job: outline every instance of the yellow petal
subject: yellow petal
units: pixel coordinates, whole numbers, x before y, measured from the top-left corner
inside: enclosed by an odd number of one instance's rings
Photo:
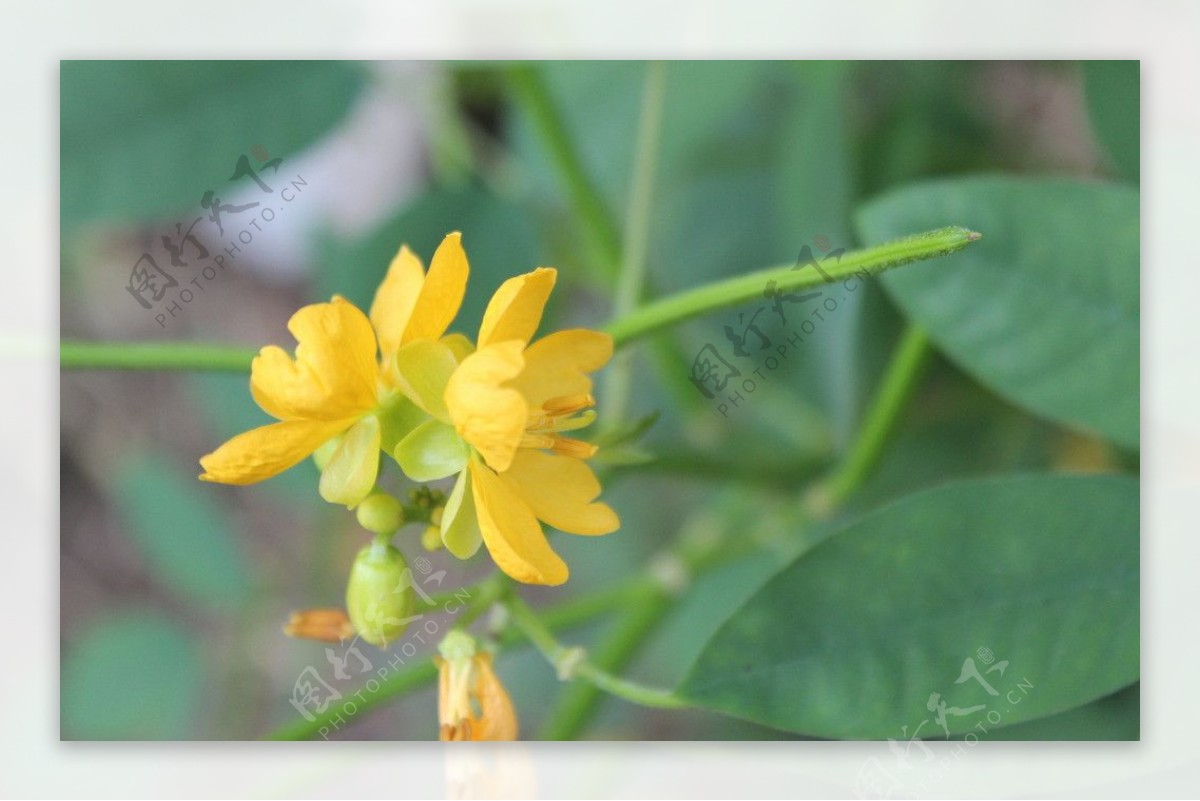
[[[290,319],[288,327],[297,341],[294,360],[283,349],[273,346],[264,347],[252,364],[250,385],[253,397],[265,411],[282,420],[337,420],[360,415],[376,406],[378,373],[375,336],[368,318],[356,307],[339,296],[329,303],[313,304],[300,309]]]
[[[591,392],[593,381],[585,374],[598,370],[606,364],[612,355],[612,339],[608,334],[584,329],[574,329],[554,333],[537,340],[524,351],[525,369],[511,385],[524,395],[531,408],[538,409],[546,400],[569,395],[583,395]]]
[[[466,335],[458,333],[452,333],[443,337],[440,342],[448,347],[454,355],[457,362],[460,362],[466,357],[475,351],[475,346]]]
[[[303,420],[276,423],[254,429],[236,436],[199,461],[206,472],[200,476],[200,480],[237,485],[251,484],[274,476],[302,461],[323,443],[351,425],[353,420],[329,421],[311,421]]]
[[[377,290],[370,308],[370,319],[378,337],[380,350],[385,360],[398,349],[419,297],[425,278],[424,269],[420,259],[404,244],[390,264],[387,274]]]
[[[322,471],[318,492],[326,501],[352,507],[361,502],[374,488],[379,467],[381,431],[380,422],[374,415],[366,415],[347,431],[340,444]]]
[[[418,339],[439,340],[454,319],[461,305],[467,284],[469,269],[467,258],[462,246],[460,232],[453,232],[445,237],[435,253],[400,344]]]
[[[613,510],[605,504],[592,502],[600,495],[601,486],[589,466],[578,459],[523,448],[516,455],[510,468],[501,477],[526,503],[537,518],[562,531],[575,534],[594,535],[607,534],[619,528],[620,522]]]
[[[514,707],[511,699],[492,668],[492,654],[482,653],[474,657],[474,686],[473,691],[478,701],[480,714],[472,728],[472,739],[483,741],[512,741],[518,738],[518,724]]]
[[[520,340],[526,344],[535,334],[541,319],[545,305],[555,284],[556,272],[553,268],[537,268],[533,272],[511,278],[504,282],[492,297],[484,314],[479,331],[478,342],[479,348],[491,343],[509,340]]]
[[[391,375],[397,387],[420,408],[439,420],[447,423],[450,419],[444,400],[447,383],[459,364],[449,346],[438,341],[416,340],[403,345],[396,353],[391,370]]]
[[[446,407],[458,433],[481,454],[490,467],[500,472],[507,469],[523,437],[528,407],[520,392],[502,385],[519,375],[523,367],[522,342],[509,341],[482,348],[464,359],[448,381],[445,393]]]
[[[526,504],[490,468],[473,459],[469,464],[476,509],[483,540],[497,566],[515,580],[532,584],[559,585],[568,579],[568,566],[551,548],[535,516]]]

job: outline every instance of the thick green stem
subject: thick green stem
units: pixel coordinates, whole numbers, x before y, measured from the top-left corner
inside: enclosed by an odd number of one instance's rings
[[[876,246],[844,254],[837,264],[810,269],[796,269],[795,265],[782,266],[735,277],[674,295],[646,305],[608,325],[607,329],[618,347],[661,329],[710,312],[761,298],[769,283],[774,282],[776,291],[804,290],[825,283],[847,279],[853,280],[917,261],[948,255],[958,251],[980,238],[979,234],[960,227],[946,227]]]
[[[906,404],[916,387],[930,351],[927,335],[914,326],[910,326],[896,347],[876,394],[855,439],[843,460],[816,495],[819,511],[827,511],[837,507],[859,487],[877,461]]]
[[[626,216],[622,260],[613,305],[613,316],[618,319],[630,313],[637,307],[643,291],[650,226],[650,210],[659,144],[665,83],[665,68],[661,62],[652,62],[647,69],[637,144],[633,167],[633,176]],[[629,399],[632,383],[630,355],[620,353],[613,361],[608,371],[601,406],[612,425],[619,425]]]
[[[190,370],[249,372],[250,364],[259,351],[254,348],[213,344],[174,342],[85,342],[65,340],[60,344],[60,364],[63,369]]]
[[[660,708],[682,708],[687,704],[668,690],[648,687],[616,677],[587,660],[582,650],[577,648],[569,648],[559,643],[531,609],[515,593],[505,602],[510,612],[513,624],[521,630],[563,678],[579,678],[610,694],[639,705]]]

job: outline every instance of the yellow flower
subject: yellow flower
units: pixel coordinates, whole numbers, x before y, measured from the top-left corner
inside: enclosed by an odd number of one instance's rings
[[[212,453],[201,458],[202,480],[231,484],[248,484],[267,479],[297,464],[329,440],[342,437],[323,471],[320,492],[329,501],[354,505],[373,488],[378,460],[367,457],[379,451],[380,428],[378,418],[371,413],[378,407],[379,368],[376,359],[375,333],[365,315],[349,302],[337,296],[331,302],[305,306],[294,314],[287,325],[297,342],[294,359],[277,346],[265,346],[252,363],[250,386],[254,399],[262,409],[281,421],[237,435]]]
[[[518,724],[512,701],[492,668],[492,655],[488,653],[476,653],[473,639],[461,631],[450,631],[439,647],[444,657],[434,657],[439,670],[438,712],[439,718],[439,739],[445,741],[482,741],[517,740]],[[479,710],[477,715],[474,706]]]
[[[280,421],[240,434],[200,460],[203,480],[229,484],[248,484],[267,479],[291,467],[324,446],[320,493],[327,501],[355,506],[374,488],[378,470],[378,455],[388,433],[388,403],[392,400],[397,356],[406,346],[441,337],[457,313],[466,284],[467,264],[459,233],[451,233],[438,248],[427,276],[419,260],[404,246],[396,256],[367,316],[345,299],[335,296],[331,302],[304,306],[289,319],[288,328],[297,341],[294,359],[278,346],[265,346],[252,363],[250,389],[258,405]]]
[[[612,339],[606,334],[585,330],[559,331],[530,344],[556,279],[556,270],[541,268],[506,281],[491,299],[481,323],[477,351],[464,357],[449,379],[444,392],[447,415],[457,434],[473,449],[443,512],[442,533],[448,550],[463,559],[473,554],[483,540],[497,565],[514,579],[527,583],[559,585],[568,579],[567,564],[550,548],[539,521],[569,534],[595,535],[610,533],[619,527],[618,517],[606,504],[594,502],[602,487],[584,460],[595,454],[596,447],[562,435],[594,421],[592,383],[587,374],[602,367],[612,357]]]

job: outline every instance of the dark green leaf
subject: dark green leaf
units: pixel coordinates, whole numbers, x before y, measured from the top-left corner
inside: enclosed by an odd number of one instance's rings
[[[1008,741],[1134,741],[1140,739],[1140,684],[1135,684],[1105,698],[1050,717],[1002,728],[988,734],[987,740]]]
[[[108,618],[89,629],[79,641],[65,648],[61,678],[62,739],[186,739],[193,731],[194,722],[201,708],[202,655],[196,642],[171,621],[161,615],[144,613]]]
[[[891,272],[881,278],[884,285],[910,318],[926,329],[939,348],[972,376],[1008,400],[1053,420],[1092,430],[1127,448],[1139,447],[1139,199],[1137,190],[1121,185],[1053,180],[978,177],[921,184],[898,190],[868,204],[859,214],[862,239],[875,242],[946,224],[963,225],[983,233],[983,240],[948,258]]]
[[[345,115],[363,83],[362,72],[356,64],[332,61],[63,61],[61,69],[61,212],[64,226],[92,219],[140,219],[197,210],[204,191],[211,189],[227,199],[236,189],[228,182],[240,156],[246,155],[258,166],[251,149],[260,144],[270,158],[283,157],[285,161],[329,129]],[[241,178],[241,189],[250,184],[250,178]]]
[[[943,730],[934,715],[939,702],[971,713],[945,715],[948,734],[963,733],[995,714],[1007,725],[1048,716],[1102,697],[1137,680],[1139,669],[1139,513],[1137,480],[1120,476],[1035,475],[959,483],[912,495],[863,518],[793,562],[743,605],[709,642],[678,692],[698,705],[790,731],[831,738],[875,738],[934,735]],[[974,678],[958,681],[970,663],[998,695],[993,696]]]

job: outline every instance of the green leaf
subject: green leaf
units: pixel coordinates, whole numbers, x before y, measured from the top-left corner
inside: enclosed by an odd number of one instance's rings
[[[63,739],[116,739],[143,740],[184,739],[193,733],[194,723],[201,708],[202,654],[198,644],[170,620],[158,614],[140,613],[108,617],[92,627],[76,642],[65,647],[61,677],[61,715]]]
[[[1045,718],[1002,728],[987,736],[988,741],[1137,741],[1140,737],[1140,684],[1135,684],[1112,695],[1065,712]]]
[[[908,497],[868,515],[797,559],[763,586],[712,638],[677,692],[697,705],[789,731],[830,738],[904,737],[904,729],[929,737],[942,731],[927,704],[940,702],[972,713],[945,716],[950,735],[967,732],[994,712],[1008,725],[1044,717],[1108,695],[1139,678],[1139,513],[1137,480],[1121,476],[1032,475],[951,484]],[[998,695],[993,697],[974,678],[958,683],[969,660]]]
[[[233,538],[234,524],[217,500],[211,488],[180,468],[152,454],[139,458],[121,471],[117,484],[117,499],[127,521],[126,531],[148,564],[167,587],[190,601],[216,610],[240,605],[249,595],[250,581],[242,553]]]
[[[330,61],[69,61],[62,61],[60,87],[61,214],[65,225],[92,219],[141,219],[200,209],[201,195],[210,188],[227,199],[236,187],[228,183],[239,157],[261,144],[270,158],[285,158],[280,170],[286,172],[288,159],[344,117],[363,83],[362,70],[353,63]],[[254,184],[242,177],[239,188]],[[269,186],[271,172],[262,175]]]
[[[1112,160],[1120,175],[1137,183],[1140,178],[1140,61],[1086,61],[1084,67],[1085,93],[1088,112],[1098,141]]]
[[[1139,446],[1139,192],[1127,186],[1057,180],[975,177],[918,184],[888,194],[861,208],[858,221],[862,239],[875,242],[950,222],[981,232],[984,239],[963,252],[931,265],[918,265],[883,276],[882,283],[909,318],[925,329],[943,352],[977,380],[1013,403],[1052,420],[1091,430],[1129,449]]]

